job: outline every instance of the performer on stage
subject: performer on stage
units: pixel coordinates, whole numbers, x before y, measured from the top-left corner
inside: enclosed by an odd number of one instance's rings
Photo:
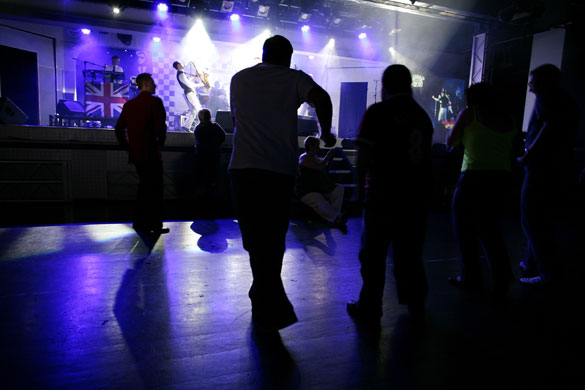
[[[188,107],[187,111],[188,115],[184,127],[181,129],[185,131],[193,132],[192,127],[196,120],[198,123],[197,113],[203,108],[196,93],[196,88],[202,84],[200,80],[197,84],[190,79],[184,71],[184,65],[179,61],[174,61],[173,66],[177,71],[177,79],[179,84],[183,90]],[[195,77],[196,81],[199,78]]]
[[[446,92],[444,87],[438,97],[432,96],[432,99],[439,103],[440,106],[438,115],[437,120],[442,123],[449,121],[448,113],[454,114],[451,107],[451,102],[449,96]]]
[[[116,83],[117,84],[121,84],[123,81],[123,77],[124,69],[119,65],[120,61],[119,57],[114,55],[112,58],[112,64],[110,65],[106,65],[104,70],[116,73],[121,73],[118,75],[114,75],[112,78],[112,82]]]

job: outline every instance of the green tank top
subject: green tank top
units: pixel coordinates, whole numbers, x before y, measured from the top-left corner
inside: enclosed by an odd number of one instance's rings
[[[464,156],[461,171],[472,170],[498,170],[511,171],[511,153],[513,146],[513,141],[516,131],[499,132],[494,130],[478,121],[476,115],[476,110],[472,109],[474,118],[471,124],[465,127],[463,133],[462,142],[464,149]]]

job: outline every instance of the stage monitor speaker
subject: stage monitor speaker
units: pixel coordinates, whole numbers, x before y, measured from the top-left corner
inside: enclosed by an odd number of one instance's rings
[[[0,124],[18,125],[22,125],[28,120],[28,116],[13,102],[7,97],[0,97]]]
[[[233,133],[234,129],[233,118],[232,120],[231,112],[229,111],[217,110],[216,115],[215,122],[219,124],[226,132],[227,133]]]
[[[298,117],[298,126],[297,124],[298,132],[298,136],[312,136],[317,135],[319,131],[318,128],[317,122],[315,119],[307,117]]]
[[[77,101],[61,99],[58,103],[56,111],[60,115],[70,117],[81,117],[85,116],[85,109],[83,104]]]

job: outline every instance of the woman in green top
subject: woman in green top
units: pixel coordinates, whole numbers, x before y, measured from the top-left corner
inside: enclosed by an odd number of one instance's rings
[[[458,116],[455,124],[446,141],[449,147],[463,146],[464,154],[460,177],[454,193],[452,207],[454,228],[462,255],[463,274],[448,278],[452,284],[473,289],[481,289],[483,280],[480,263],[480,248],[482,243],[491,267],[494,293],[500,297],[506,294],[508,284],[513,280],[504,238],[500,225],[502,211],[511,180],[511,167],[513,146],[518,132],[511,116],[497,106],[497,97],[490,85],[482,82],[469,87],[467,94],[467,106]]]

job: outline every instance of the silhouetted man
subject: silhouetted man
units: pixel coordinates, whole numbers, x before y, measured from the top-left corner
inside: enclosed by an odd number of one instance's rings
[[[431,163],[431,150],[433,127],[430,118],[412,97],[411,73],[404,65],[391,65],[385,71],[382,78],[383,90],[383,101],[370,106],[364,115],[357,140],[359,148],[357,166],[359,182],[360,201],[363,197],[364,183],[367,187],[364,203],[362,242],[359,255],[363,284],[358,301],[350,301],[347,305],[348,313],[354,318],[377,321],[382,315],[382,309],[388,249],[391,243],[398,299],[401,304],[407,304],[412,314],[418,317],[423,314],[425,298],[428,288],[422,260],[422,252],[425,235],[429,196],[432,188]]]
[[[195,158],[197,183],[203,190],[205,195],[210,196],[214,195],[216,188],[217,181],[220,171],[221,146],[224,142],[226,137],[226,133],[220,125],[211,121],[211,112],[207,109],[203,109],[198,112],[198,117],[200,121],[194,131],[196,160]]]
[[[142,73],[136,77],[136,83],[141,91],[139,95],[125,103],[121,114],[117,121],[115,128],[115,133],[121,146],[129,151],[129,162],[135,164],[139,182],[133,227],[136,231],[154,234],[168,233],[170,229],[162,227],[163,211],[163,177],[161,148],[164,144],[166,137],[166,112],[161,99],[154,96],[156,86],[150,74]]]
[[[567,194],[576,183],[576,175],[573,154],[573,149],[575,144],[579,117],[578,107],[573,98],[560,88],[560,69],[552,64],[544,64],[530,71],[529,89],[536,97],[533,113],[529,123],[526,138],[525,154],[519,158],[519,163],[524,166],[524,177],[521,198],[521,222],[528,242],[526,256],[520,265],[525,277],[519,279],[522,284],[545,284],[558,277],[558,248],[554,238],[555,210],[568,202]]]
[[[253,279],[249,294],[252,304],[252,319],[257,329],[265,331],[274,331],[288,326],[298,321],[293,308],[287,296],[280,276],[285,248],[285,240],[290,218],[290,202],[298,169],[297,109],[305,100],[314,104],[321,127],[321,137],[327,146],[333,146],[335,138],[331,133],[332,104],[329,95],[304,72],[290,69],[293,47],[286,38],[276,35],[266,40],[263,47],[262,63],[239,72],[231,79],[231,110],[235,125],[232,156],[229,166],[236,210],[244,247],[249,253]]]

